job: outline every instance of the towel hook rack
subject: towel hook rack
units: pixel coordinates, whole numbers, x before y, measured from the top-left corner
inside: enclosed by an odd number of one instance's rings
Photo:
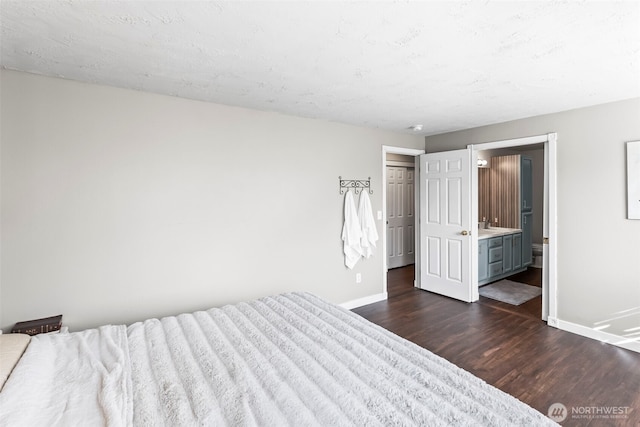
[[[370,194],[374,194],[371,188],[371,176],[366,180],[351,180],[343,179],[339,175],[340,190],[340,194],[344,194],[348,189],[354,189],[355,194],[359,194],[363,189],[368,190]]]

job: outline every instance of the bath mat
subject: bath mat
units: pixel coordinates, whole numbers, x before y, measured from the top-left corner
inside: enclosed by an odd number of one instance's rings
[[[542,294],[542,289],[539,287],[533,286],[505,279],[504,279],[489,285],[483,286],[479,288],[479,294],[485,297],[514,305],[519,305],[536,297]]]

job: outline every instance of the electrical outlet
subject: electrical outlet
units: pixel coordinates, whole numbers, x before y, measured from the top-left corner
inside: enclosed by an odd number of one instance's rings
[[[362,277],[361,273],[357,273],[356,276],[356,283],[361,283],[362,279]]]

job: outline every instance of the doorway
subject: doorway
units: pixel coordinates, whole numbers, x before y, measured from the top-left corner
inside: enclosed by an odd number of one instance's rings
[[[530,317],[540,318],[542,313],[542,262],[541,251],[543,239],[544,171],[544,144],[478,151],[478,194],[479,286],[480,302],[487,305],[496,305],[507,311],[519,312]],[[487,248],[487,242],[503,239],[503,254],[496,258],[488,259],[488,252],[496,250]],[[509,233],[499,237],[492,233],[500,230]]]
[[[479,144],[473,144],[466,147],[472,151],[472,166],[473,170],[472,179],[472,203],[478,206],[479,201],[478,196],[479,180],[478,175],[479,153],[486,150],[512,150],[517,151],[542,149],[543,174],[542,183],[538,177],[537,185],[542,184],[543,189],[542,196],[542,210],[539,214],[542,218],[541,236],[542,258],[541,267],[542,303],[541,318],[549,323],[548,325],[557,327],[557,281],[556,238],[557,234],[556,213],[556,151],[557,133],[548,133],[550,134]],[[478,242],[474,237],[476,249]]]
[[[390,203],[397,187],[390,190],[388,186],[389,182],[389,168],[404,168],[404,172],[413,169],[413,176],[416,176],[419,165],[419,155],[424,154],[426,150],[404,148],[400,147],[382,146],[382,180],[384,184],[382,188],[384,228],[382,235],[383,279],[383,293],[388,296],[388,272],[390,268],[389,259],[389,253],[396,253],[399,247],[398,240],[394,241],[392,233],[397,237],[399,233],[396,228],[390,231],[387,221],[389,217]],[[403,277],[411,275],[413,285],[419,283],[420,273],[419,263],[414,261],[420,259],[420,249],[418,241],[420,230],[419,224],[414,220],[413,229],[409,232],[405,229],[401,234],[404,248],[413,247],[413,252],[408,259],[413,258],[414,264],[410,262],[403,267]],[[417,218],[419,206],[419,184],[417,179],[407,180],[408,175],[404,175],[404,185],[411,183],[412,188],[409,192],[403,191],[404,196],[411,200],[405,200],[405,211],[408,217]],[[390,243],[393,243],[394,247],[390,250]],[[401,263],[407,262],[407,257]],[[404,253],[408,251],[403,248]]]
[[[390,153],[387,155],[386,178],[386,216],[385,220],[387,239],[387,269],[394,269],[407,266],[415,263],[415,157]]]

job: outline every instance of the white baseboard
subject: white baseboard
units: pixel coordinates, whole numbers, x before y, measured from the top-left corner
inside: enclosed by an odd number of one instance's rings
[[[386,300],[388,296],[387,292],[372,295],[354,300],[349,301],[339,304],[342,307],[349,310],[366,305],[381,301]]]
[[[640,353],[640,337],[633,339],[598,330],[588,327],[570,322],[564,321],[559,319],[555,319],[556,327],[559,329],[610,344],[636,352]]]

